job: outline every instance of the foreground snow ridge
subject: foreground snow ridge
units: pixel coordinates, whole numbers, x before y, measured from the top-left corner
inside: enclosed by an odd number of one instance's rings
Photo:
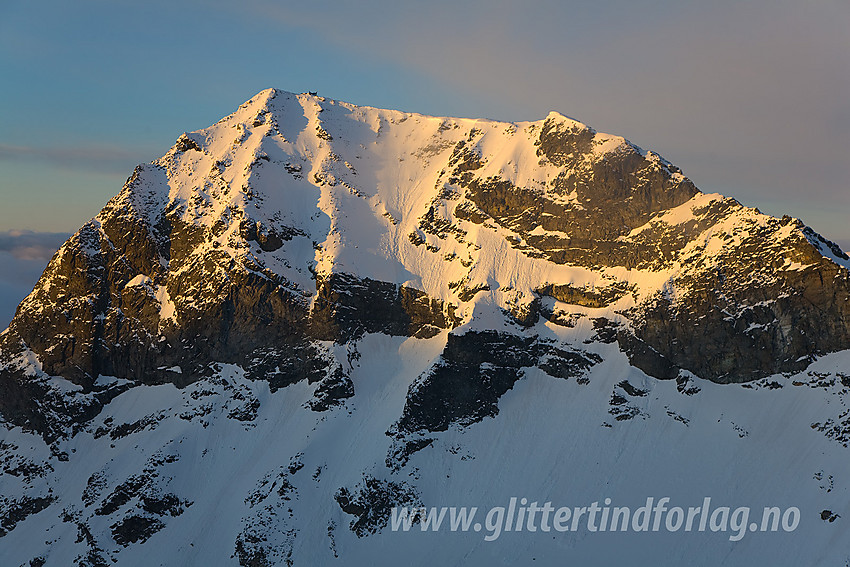
[[[703,194],[674,166],[656,154],[554,112],[540,121],[514,123],[417,115],[268,89],[209,128],[184,134],[161,159],[137,167],[117,196],[62,246],[0,340],[0,565],[369,565],[400,561],[408,565],[719,564],[835,565],[850,562],[847,448],[850,438],[850,257],[796,218],[772,218],[727,197]]]

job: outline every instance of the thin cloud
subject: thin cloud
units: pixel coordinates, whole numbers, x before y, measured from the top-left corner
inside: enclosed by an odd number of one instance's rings
[[[0,232],[0,252],[6,252],[20,260],[30,260],[42,262],[47,262],[70,235],[66,233],[40,232],[12,230],[10,231]]]
[[[41,258],[33,259],[20,258],[4,250],[0,250],[0,330],[5,329],[15,313],[18,304],[30,293],[46,266],[47,260]]]
[[[85,146],[81,147],[51,147],[39,148],[35,147],[0,144],[0,161],[14,161],[25,160],[34,161],[65,169],[92,171],[112,174],[117,173],[124,173],[138,162],[139,156],[150,152],[135,150],[128,150],[112,147]]]

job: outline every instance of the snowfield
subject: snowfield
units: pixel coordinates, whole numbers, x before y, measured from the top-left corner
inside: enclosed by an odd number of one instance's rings
[[[5,333],[0,351],[0,559],[1,566],[345,565],[692,565],[850,565],[850,344],[843,342],[850,261],[839,249],[794,219],[775,219],[720,195],[699,193],[677,168],[656,154],[554,112],[541,121],[516,123],[424,116],[268,89],[210,128],[186,134],[159,160],[138,167],[121,192],[59,251]],[[487,542],[488,530],[392,531],[392,506],[477,507],[481,524],[487,510],[519,499],[573,508],[607,501],[636,510],[649,499],[670,498],[669,506],[751,507],[749,521],[760,522],[764,507],[800,510],[794,531],[665,531],[506,531]],[[777,366],[757,366],[775,348]],[[378,298],[373,305],[360,306],[358,296]],[[730,360],[749,373],[729,371]]]

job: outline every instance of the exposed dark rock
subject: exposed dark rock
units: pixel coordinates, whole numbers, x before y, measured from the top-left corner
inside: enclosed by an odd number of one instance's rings
[[[284,166],[285,170],[289,173],[295,178],[298,179],[302,178],[302,165],[297,163],[293,164],[287,162]]]
[[[628,381],[624,380],[619,382],[616,386],[624,390],[626,394],[632,397],[644,397],[647,395],[648,391],[636,387],[631,384]]]
[[[532,327],[539,321],[541,308],[541,303],[539,297],[533,297],[529,302],[528,297],[518,296],[507,300],[506,304],[508,308],[505,312],[509,319],[522,327]]]
[[[564,350],[553,346],[542,346],[537,354],[540,357],[536,366],[552,377],[565,379],[582,377],[592,366],[602,361],[601,357],[594,353]]]
[[[470,147],[472,140],[481,132],[474,128],[470,131],[466,140],[461,140],[456,144],[447,164],[453,168],[453,172],[457,175],[461,175],[465,172],[472,171],[482,168],[484,164],[482,157],[479,151]]]
[[[191,506],[192,502],[181,500],[177,495],[169,493],[161,496],[141,496],[141,506],[143,510],[151,514],[159,516],[168,515],[174,517],[181,515],[187,507]]]
[[[839,245],[825,238],[810,227],[806,226],[801,228],[807,237],[810,243],[816,247],[820,252],[825,253],[824,247],[835,256],[843,260],[850,260],[850,256],[845,253]],[[786,215],[779,221],[785,223],[796,223],[799,227],[801,222]]]
[[[431,203],[426,212],[419,220],[419,229],[428,234],[431,234],[444,239],[452,235],[462,241],[466,234],[466,232],[454,224],[449,219],[442,216],[438,210],[439,200]]]
[[[130,515],[111,526],[112,536],[115,542],[125,547],[133,543],[143,543],[153,534],[165,527],[164,523],[158,519],[140,515]]]
[[[780,257],[784,260],[786,253],[803,266],[797,270],[776,270],[769,265],[778,245],[766,241],[770,225],[762,237],[752,235],[732,253],[711,260],[721,268],[698,270],[676,282],[683,291],[674,302],[660,295],[654,302],[627,313],[635,324],[635,335],[653,351],[632,362],[649,374],[658,377],[670,377],[674,367],[685,368],[698,376],[722,383],[751,381],[777,373],[802,371],[817,355],[850,348],[850,272],[825,258],[803,237],[791,249],[786,242]],[[621,341],[622,350],[637,352],[634,340]],[[775,230],[782,221],[773,218],[769,223]]]
[[[259,400],[255,398],[244,400],[245,403],[239,405],[230,410],[227,415],[228,418],[244,422],[250,422],[255,420],[260,406]],[[231,399],[242,399],[239,394],[233,394]]]
[[[38,513],[50,506],[56,499],[53,495],[48,494],[41,496],[24,496],[18,499],[8,498],[4,496],[0,496],[0,537],[4,536],[14,529],[17,524],[30,516]]]
[[[483,211],[470,201],[463,201],[456,206],[454,210],[454,216],[459,219],[469,221],[478,224],[483,224],[486,220],[490,218],[488,214]]]
[[[539,191],[516,186],[507,180],[496,177],[483,179],[466,170],[455,169],[449,181],[465,190],[463,194],[474,206],[459,203],[455,210],[459,217],[482,223],[487,216],[500,225],[519,234],[528,245],[520,248],[531,257],[544,257],[554,262],[594,267],[606,266],[645,267],[658,266],[664,259],[671,260],[673,249],[665,252],[663,243],[652,241],[638,242],[619,238],[647,222],[654,213],[683,204],[699,192],[688,179],[673,177],[679,170],[657,157],[644,156],[634,147],[627,144],[615,152],[591,158],[589,154],[596,133],[589,128],[565,124],[554,117],[544,121],[538,140],[538,155],[565,169],[553,182],[553,190],[564,195],[575,192],[581,206],[566,205]],[[567,234],[569,238],[544,234],[530,234],[537,226],[549,231]],[[686,239],[678,243],[680,249],[687,243]]]
[[[286,242],[291,241],[294,237],[299,236],[303,237],[307,235],[299,229],[293,227],[283,226],[276,228],[272,228],[265,226],[260,222],[256,222],[246,218],[241,221],[240,228],[240,233],[246,242],[256,241],[263,251],[270,252],[280,249]]]
[[[290,480],[290,476],[301,469],[300,455],[296,455],[290,462],[289,467],[281,467],[266,474],[246,498],[245,502],[252,510],[254,514],[242,519],[244,529],[236,536],[235,553],[241,566],[252,566],[292,565],[293,548],[298,532],[288,524],[294,513],[290,504],[292,499],[297,498],[297,490]]]
[[[81,499],[87,507],[92,505],[100,496],[107,483],[107,476],[101,471],[92,474],[87,481],[86,487],[81,495]]]
[[[18,448],[16,445],[10,444],[0,441],[0,470],[3,474],[20,478],[28,483],[32,482],[35,478],[42,478],[54,470],[53,466],[48,462],[38,463],[17,453]]]
[[[698,393],[702,390],[696,385],[692,379],[684,373],[680,373],[676,379],[677,391],[682,394],[690,396]]]
[[[545,120],[541,128],[537,143],[537,156],[544,156],[557,167],[576,168],[590,151],[592,150],[595,132],[591,129],[579,124],[566,124],[555,117],[550,117]]]
[[[689,419],[668,408],[665,408],[668,416],[688,427],[690,421]]]
[[[597,289],[578,288],[568,284],[562,285],[555,285],[551,284],[537,289],[537,293],[553,297],[559,301],[570,304],[578,305],[586,307],[596,308],[605,307],[616,301],[629,292],[630,288],[627,284],[615,283],[610,286]]]
[[[197,378],[198,370],[211,360],[238,361],[258,347],[273,342],[281,346],[297,341],[296,323],[307,316],[306,308],[301,297],[282,291],[278,284],[254,273],[240,270],[227,273],[214,263],[187,271],[182,279],[165,281],[153,229],[115,215],[112,225],[104,223],[105,234],[91,227],[78,233],[49,266],[42,278],[46,285],[30,298],[42,308],[33,312],[23,308],[12,329],[9,338],[18,337],[39,356],[46,373],[64,376],[88,390],[99,373],[129,378],[148,384],[166,382],[189,383]],[[155,287],[164,285],[177,306],[177,325],[160,326],[160,307]],[[170,263],[180,263],[180,246],[191,246],[183,237],[196,239],[172,221],[169,242]],[[138,274],[148,274],[150,283],[129,287],[124,284]],[[177,376],[161,369],[180,365],[185,371]],[[94,298],[65,305],[60,297]],[[194,299],[182,305],[180,299],[187,294]]]
[[[435,439],[430,437],[406,437],[404,438],[396,439],[389,450],[385,463],[388,469],[394,472],[401,470],[409,461],[411,455],[427,447],[432,445]]]
[[[616,336],[620,349],[625,352],[631,365],[640,369],[648,375],[659,379],[666,380],[677,379],[680,369],[651,346],[642,341],[629,332],[621,330]]]
[[[343,512],[357,518],[350,522],[349,527],[358,537],[362,537],[379,532],[386,526],[390,518],[392,508],[400,506],[412,506],[417,504],[419,499],[414,489],[405,482],[386,481],[366,475],[360,483],[351,490],[343,487],[338,490],[334,497]]]
[[[113,564],[105,558],[103,554],[103,550],[99,548],[91,548],[83,555],[78,557],[75,561],[75,567],[108,567]]]
[[[312,399],[308,403],[308,407],[314,411],[319,412],[325,411],[332,407],[338,406],[342,404],[344,400],[354,396],[354,385],[349,376],[341,368],[337,368],[324,379],[320,381]]]
[[[835,441],[845,447],[850,447],[850,409],[841,412],[836,418],[830,418],[823,422],[812,423],[811,427],[816,430],[825,434],[826,437]]]
[[[291,458],[288,466],[287,471],[289,475],[293,475],[302,469],[304,466],[302,458],[304,453],[298,453]]]
[[[635,406],[629,404],[627,399],[616,393],[613,393],[609,402],[609,413],[614,416],[617,421],[622,421],[629,420],[640,414],[640,410]]]
[[[268,560],[265,549],[258,545],[263,541],[258,537],[256,541],[241,537],[237,539],[235,551],[241,567],[272,567],[273,564]]]
[[[830,510],[825,509],[821,512],[820,516],[823,521],[831,523],[837,519],[841,517],[841,516],[835,513]]]
[[[258,348],[247,356],[244,365],[246,376],[250,379],[268,381],[272,392],[305,379],[311,383],[321,380],[326,375],[328,362],[318,347],[310,342],[303,340],[290,345],[279,345]]]
[[[620,326],[617,322],[612,321],[604,317],[592,318],[592,322],[594,333],[587,342],[600,342],[606,344],[611,344],[617,340],[617,336]]]
[[[541,302],[540,315],[551,323],[570,328],[574,328],[579,320],[586,315],[583,313],[576,313],[558,308],[550,303],[545,302]]]
[[[440,360],[416,382],[409,389],[403,413],[393,434],[398,436],[419,431],[445,431],[451,424],[468,425],[498,413],[498,399],[522,377],[524,368],[537,366],[553,376],[566,378],[581,375],[600,360],[595,354],[563,350],[534,338],[488,331],[459,334],[450,334]]]
[[[459,299],[464,302],[469,301],[475,297],[478,293],[491,290],[488,284],[480,284],[469,287],[467,281],[461,281],[459,282],[454,282],[449,284],[449,287],[456,290]]]
[[[18,425],[26,430],[40,433],[48,444],[72,431],[76,431],[78,426],[94,418],[109,401],[129,388],[131,384],[99,388],[88,393],[67,395],[50,387],[46,378],[35,378],[20,370],[3,370],[0,365],[0,414],[11,423]]]
[[[155,429],[159,421],[163,419],[164,414],[152,414],[131,423],[125,423],[112,427],[109,433],[112,440],[116,440],[141,431]]]
[[[184,133],[178,139],[174,147],[177,152],[185,152],[191,150],[198,151],[202,151],[200,147],[188,134]]]
[[[314,395],[302,405],[315,412],[316,430],[354,410],[357,339],[368,333],[432,340],[415,357],[417,365],[445,335],[444,351],[410,386],[401,414],[387,433],[390,445],[384,463],[391,474],[420,478],[418,468],[402,471],[418,451],[423,463],[442,450],[443,430],[466,427],[498,414],[500,400],[522,377],[564,379],[587,385],[599,356],[568,344],[587,336],[588,348],[607,353],[615,341],[633,366],[658,379],[673,379],[681,396],[698,396],[700,378],[773,391],[790,385],[775,374],[801,371],[818,355],[850,348],[850,279],[843,250],[793,218],[770,219],[730,199],[702,197],[679,170],[658,156],[556,115],[534,125],[504,124],[505,133],[536,144],[536,152],[489,153],[492,124],[478,129],[446,119],[424,146],[378,158],[428,164],[395,199],[382,171],[370,170],[372,147],[390,148],[386,128],[407,116],[362,123],[361,146],[340,140],[335,116],[301,117],[299,108],[285,121],[286,141],[271,106],[240,116],[232,144],[207,144],[220,135],[183,134],[163,159],[137,167],[120,194],[60,249],[0,340],[0,422],[42,434],[46,451],[0,443],[0,472],[23,492],[0,496],[0,537],[34,514],[58,508],[50,491],[68,460],[85,459],[81,444],[62,439],[82,432],[109,454],[78,496],[53,517],[66,523],[49,538],[77,537],[74,565],[107,565],[120,560],[122,546],[142,543],[194,504],[172,492],[172,476],[158,471],[178,455],[157,453],[138,471],[115,464],[125,451],[143,451],[164,438],[150,434],[163,420],[182,419],[167,444],[179,453],[198,447],[191,437],[217,421],[240,432],[263,427],[259,412],[265,384],[244,385],[243,378],[266,381],[272,393],[302,381]],[[299,502],[302,481],[312,490],[338,478],[335,461],[299,454],[277,463],[244,497],[233,557],[243,566],[291,565],[306,502]],[[394,506],[419,502],[413,486],[366,475],[358,485],[340,488],[334,498],[358,538],[383,530]],[[845,447],[850,444],[849,375],[811,371],[791,384],[835,394],[811,428]],[[647,416],[659,404],[650,379],[640,383],[631,373],[611,389],[604,428]],[[90,423],[107,404],[131,387],[163,384],[185,388],[169,406]],[[334,557],[346,553],[336,517],[308,527],[327,537]],[[423,271],[443,261],[454,282],[442,282]],[[304,118],[303,135],[318,136],[318,145],[293,143],[293,130]],[[685,426],[690,423],[671,402],[657,413]],[[383,281],[367,277],[382,255],[387,255]],[[825,492],[834,491],[833,478],[820,473],[815,476]],[[459,460],[476,458],[454,444],[447,451]],[[491,313],[501,332],[480,329]],[[750,434],[743,426],[725,421],[741,439]],[[363,255],[349,251],[360,246],[371,259],[351,268]],[[833,523],[839,515],[823,509],[821,520]],[[367,148],[370,127],[381,141]],[[241,152],[248,137],[260,147]],[[351,230],[351,217],[364,224]]]
[[[366,333],[380,333],[405,336],[433,336],[441,329],[451,328],[460,322],[454,315],[454,306],[443,304],[440,300],[429,298],[425,293],[415,289],[369,279],[359,279],[349,275],[335,273],[317,281],[317,295],[313,308],[311,320],[311,331],[317,338],[345,342]]]
[[[143,475],[134,475],[119,485],[104,499],[99,507],[95,510],[95,514],[100,515],[109,515],[115,512],[132,499],[138,497],[149,480]]]
[[[624,380],[615,385],[609,404],[609,413],[618,421],[623,421],[632,419],[637,416],[642,415],[640,408],[631,401],[631,398],[636,398],[645,397],[649,391],[634,387],[629,381]]]

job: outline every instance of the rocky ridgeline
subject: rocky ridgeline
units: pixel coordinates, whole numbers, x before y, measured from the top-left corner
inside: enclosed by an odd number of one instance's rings
[[[267,90],[209,130],[182,136],[168,154],[154,163],[138,166],[119,195],[62,246],[2,337],[3,376],[0,409],[7,420],[47,432],[46,407],[33,401],[46,395],[28,362],[37,358],[38,375],[62,376],[92,394],[81,408],[53,408],[73,421],[89,418],[117,392],[97,388],[97,376],[110,375],[144,384],[172,382],[182,386],[208,375],[212,362],[239,363],[255,378],[269,380],[276,389],[301,380],[320,381],[331,375],[319,341],[349,342],[367,332],[427,338],[468,321],[460,308],[495,289],[510,289],[510,282],[470,282],[479,257],[493,254],[469,228],[494,232],[535,263],[583,267],[604,277],[591,288],[564,281],[540,281],[533,289],[519,290],[519,303],[504,302],[505,314],[532,334],[541,314],[541,299],[555,298],[566,316],[570,305],[611,310],[625,321],[616,339],[633,364],[658,379],[676,378],[681,369],[718,382],[740,382],[804,368],[814,355],[850,348],[850,274],[842,251],[794,219],[768,217],[726,198],[705,198],[677,168],[654,154],[554,113],[540,122],[517,125],[441,119],[437,132],[416,147],[393,147],[400,161],[410,152],[437,171],[434,197],[404,221],[415,228],[398,246],[418,247],[467,274],[448,297],[429,297],[429,290],[345,272],[345,266],[308,264],[310,288],[268,265],[264,257],[277,252],[276,263],[295,264],[286,251],[308,245],[319,254],[342,229],[333,216],[345,214],[322,206],[322,190],[363,193],[350,181],[363,166],[342,161],[335,145],[347,136],[344,121],[366,121],[356,107],[309,96]],[[313,210],[294,213],[265,204],[271,190],[258,181],[273,171],[276,185],[290,185],[318,201]],[[311,146],[290,144],[279,123],[309,117],[312,106],[316,123]],[[513,161],[485,150],[523,134],[534,157]],[[378,138],[412,115],[377,110]],[[329,216],[323,232],[301,222],[285,222],[307,213]],[[400,221],[387,212],[371,217],[377,231]],[[470,249],[468,260],[442,250],[452,240]],[[649,289],[640,280],[646,274],[666,273],[661,285]],[[257,136],[263,141],[250,147],[250,160],[239,155],[239,144]],[[175,179],[190,176],[190,192],[174,194]],[[230,144],[215,146],[216,135],[234,137]],[[517,183],[517,179],[546,179],[545,185]],[[503,175],[513,167],[533,170],[522,175]],[[272,160],[268,144],[285,151]],[[620,267],[619,281],[603,280]],[[209,161],[210,172],[197,171]]]
[[[57,497],[38,483],[52,474],[52,462],[73,459],[58,443],[82,432],[113,444],[128,436],[148,434],[169,418],[215,428],[215,414],[254,428],[261,402],[246,383],[267,381],[270,393],[305,382],[313,390],[303,409],[318,414],[349,406],[360,386],[351,378],[364,336],[378,334],[440,343],[425,371],[409,386],[402,409],[387,429],[386,469],[394,474],[448,429],[466,427],[499,414],[499,400],[534,368],[549,378],[588,384],[590,372],[617,346],[631,364],[653,378],[674,380],[681,396],[696,395],[699,379],[772,388],[766,376],[803,371],[819,355],[850,348],[850,257],[796,219],[768,217],[729,198],[701,194],[680,170],[657,155],[553,112],[543,121],[517,124],[429,117],[354,106],[317,97],[268,90],[208,129],[186,134],[160,160],[137,167],[119,194],[62,246],[0,339],[0,414],[7,425],[39,433],[51,449],[46,461],[26,460],[10,444],[1,445],[7,472],[26,483],[25,495],[0,502],[0,538],[26,518],[53,505]],[[106,552],[89,527],[99,521],[120,548],[143,542],[194,505],[157,479],[180,455],[155,458],[115,486],[93,473],[82,496],[84,507],[66,513],[63,522],[75,524],[93,562]],[[245,501],[252,512],[237,537],[234,556],[245,566],[289,561],[298,531],[289,522],[298,492],[291,483],[307,474],[293,464],[265,476]],[[363,538],[385,527],[391,505],[420,502],[413,486],[364,474],[358,485],[336,487],[334,498],[355,533]],[[91,424],[113,400],[137,386],[176,384],[183,403],[128,422],[111,414],[95,430]],[[606,426],[642,417],[646,390],[622,379],[610,394]],[[846,415],[842,413],[811,426],[846,445]],[[669,417],[687,427],[688,419],[668,409]],[[274,546],[264,539],[272,529],[281,534]],[[223,377],[226,364],[244,381]],[[333,548],[337,522],[327,528]]]

